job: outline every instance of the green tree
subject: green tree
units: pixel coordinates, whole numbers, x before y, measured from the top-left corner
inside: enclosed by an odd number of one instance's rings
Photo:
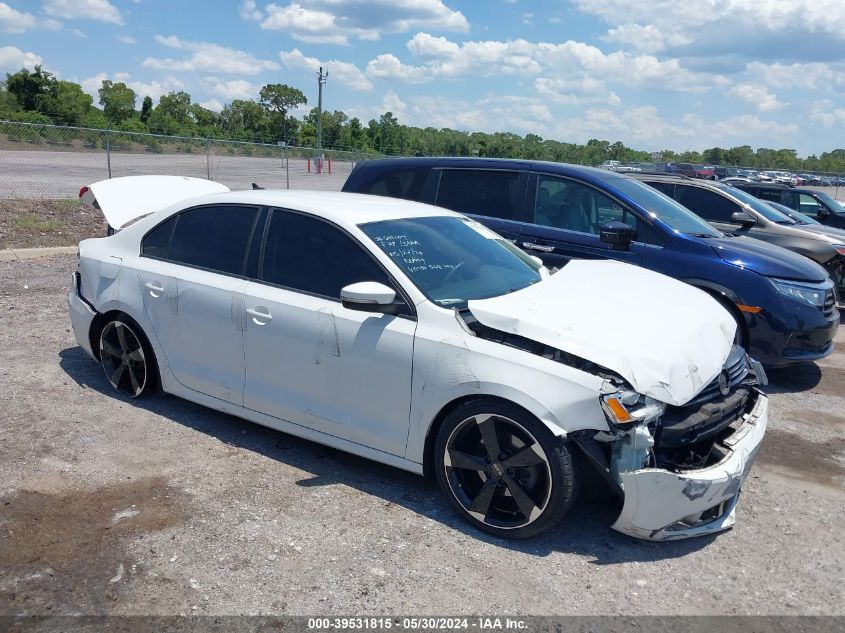
[[[288,141],[287,128],[287,115],[290,110],[301,105],[307,105],[307,99],[301,91],[285,84],[267,84],[261,88],[259,93],[260,99],[260,104],[268,113],[275,112],[281,116],[282,130],[282,140]]]
[[[26,111],[40,111],[44,99],[49,95],[50,87],[55,81],[52,74],[43,70],[42,66],[36,65],[32,72],[24,68],[13,74],[7,74],[6,82],[6,90],[14,96],[20,108]]]
[[[98,91],[100,104],[103,105],[103,110],[106,117],[112,124],[117,124],[131,117],[135,111],[136,93],[123,82],[114,83],[110,80],[104,80],[101,87]]]
[[[80,125],[85,116],[92,107],[93,101],[92,97],[83,91],[79,84],[72,82],[59,80],[51,83],[48,93],[40,98],[41,103],[40,110],[52,118],[55,123],[75,126]]]
[[[149,96],[145,96],[142,102],[142,105],[140,113],[140,121],[145,124],[147,123],[153,108],[152,98]]]

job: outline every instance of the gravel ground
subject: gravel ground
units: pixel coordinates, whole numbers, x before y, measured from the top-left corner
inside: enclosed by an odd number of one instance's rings
[[[598,488],[586,492],[562,526],[543,538],[513,543],[485,536],[456,519],[432,482],[163,395],[133,403],[116,398],[97,365],[74,344],[65,307],[66,286],[75,258],[64,256],[0,264],[0,592],[0,614],[433,614],[844,614],[842,580],[845,576],[845,464],[845,417],[845,335],[839,334],[840,352],[821,363],[773,374],[771,428],[740,502],[736,528],[724,534],[677,543],[642,543],[609,529],[618,508]]]

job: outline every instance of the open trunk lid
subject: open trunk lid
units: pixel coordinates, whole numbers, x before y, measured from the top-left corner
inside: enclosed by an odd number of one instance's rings
[[[209,180],[180,176],[145,175],[123,177],[104,180],[80,188],[79,196],[82,202],[99,208],[105,217],[111,229],[118,230],[133,220],[187,199],[198,196],[231,191],[225,185]]]

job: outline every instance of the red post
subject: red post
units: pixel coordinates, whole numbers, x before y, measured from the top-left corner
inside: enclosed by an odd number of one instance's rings
[[[331,174],[331,159],[329,158],[327,159],[328,163],[328,172],[330,176]]]
[[[320,158],[316,159],[316,171],[318,175],[322,174],[322,160],[323,159]]]
[[[309,157],[307,160],[307,173],[310,174],[311,172],[311,161]]]

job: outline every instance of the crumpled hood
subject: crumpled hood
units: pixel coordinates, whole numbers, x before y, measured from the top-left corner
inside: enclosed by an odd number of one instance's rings
[[[802,281],[821,282],[828,276],[822,267],[805,257],[781,247],[746,236],[707,239],[706,241],[724,261],[743,267],[765,276]]]
[[[629,382],[636,391],[672,405],[681,405],[689,401],[719,374],[731,350],[736,328],[735,321],[725,309],[704,292],[666,276],[641,268],[610,260],[573,260],[549,278],[517,292],[488,299],[470,301],[468,307],[477,320],[483,325],[530,339],[573,354],[616,372]]]

